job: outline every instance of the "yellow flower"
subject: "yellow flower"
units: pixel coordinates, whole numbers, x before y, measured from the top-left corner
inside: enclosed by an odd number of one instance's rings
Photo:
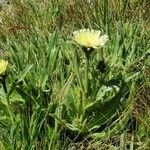
[[[8,63],[9,62],[2,59],[0,59],[0,75],[3,74],[6,70]]]
[[[102,36],[100,36],[101,32],[102,31],[97,30],[84,29],[77,31],[75,31],[73,33],[75,42],[84,47],[88,48],[92,48],[97,49],[99,47],[103,47],[108,39],[108,36],[106,34]]]

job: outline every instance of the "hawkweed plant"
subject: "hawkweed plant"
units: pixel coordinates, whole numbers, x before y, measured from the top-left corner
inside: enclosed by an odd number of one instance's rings
[[[89,68],[90,64],[89,63],[90,58],[90,54],[98,49],[103,47],[106,43],[108,40],[108,36],[106,34],[102,36],[101,35],[101,31],[97,30],[89,29],[82,29],[78,31],[74,31],[73,33],[74,37],[74,41],[79,45],[80,45],[85,55],[85,77],[84,94],[85,96],[83,101],[82,102],[81,107],[82,105],[82,110],[83,114],[81,115],[83,115],[81,120],[83,121],[85,110],[84,112],[86,105],[85,107],[86,102],[89,98],[89,70],[90,72]]]

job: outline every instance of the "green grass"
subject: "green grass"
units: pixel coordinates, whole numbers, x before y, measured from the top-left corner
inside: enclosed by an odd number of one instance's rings
[[[6,73],[0,77],[0,150],[8,150],[19,149],[30,150],[35,149],[39,150],[80,149],[84,148],[90,150],[94,149],[99,150],[112,149],[143,149],[148,150],[150,146],[150,93],[150,42],[149,9],[150,4],[149,0],[91,0],[91,4],[84,0],[78,1],[57,0],[53,1],[46,0],[42,1],[26,0],[21,2],[17,0],[12,0],[9,5],[0,7],[0,16],[2,20],[0,24],[0,58],[8,59],[9,63]],[[85,91],[85,63],[86,59],[82,50],[72,41],[72,32],[82,28],[91,28],[99,30],[109,35],[109,40],[104,48],[92,53],[89,62],[89,85]]]

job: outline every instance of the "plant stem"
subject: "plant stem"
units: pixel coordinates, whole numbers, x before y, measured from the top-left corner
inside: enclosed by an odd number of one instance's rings
[[[84,121],[85,113],[86,102],[88,98],[89,86],[89,75],[88,77],[89,69],[89,53],[85,53],[85,59],[86,57],[85,62],[85,95],[84,99],[82,99],[81,103],[82,107],[81,105],[82,110],[81,121],[82,123]]]
[[[85,67],[85,99],[89,98],[88,97],[88,93],[89,83],[88,72],[89,74],[89,55],[87,54],[85,54],[86,58]]]
[[[79,84],[83,93],[85,92],[83,83],[82,82],[79,72],[79,68],[78,59],[78,55],[76,50],[75,53],[75,71],[77,78]]]

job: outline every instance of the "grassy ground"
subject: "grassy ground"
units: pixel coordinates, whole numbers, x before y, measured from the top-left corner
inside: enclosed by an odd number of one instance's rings
[[[29,150],[33,149],[42,150],[66,150],[64,149],[74,150],[79,149],[96,150],[131,149],[148,150],[150,146],[150,52],[150,4],[149,0],[91,0],[90,2],[85,0],[42,0],[27,0],[21,1],[17,0],[13,0],[8,4],[0,4],[0,57],[8,60],[9,62],[6,73],[0,77],[0,150],[7,150],[20,149]],[[101,30],[103,34],[107,33],[109,36],[109,40],[104,48],[92,53],[89,62],[88,83],[87,94],[84,98],[85,92],[85,64],[86,60],[83,52],[80,47],[76,45],[72,39],[72,31],[87,28]]]

